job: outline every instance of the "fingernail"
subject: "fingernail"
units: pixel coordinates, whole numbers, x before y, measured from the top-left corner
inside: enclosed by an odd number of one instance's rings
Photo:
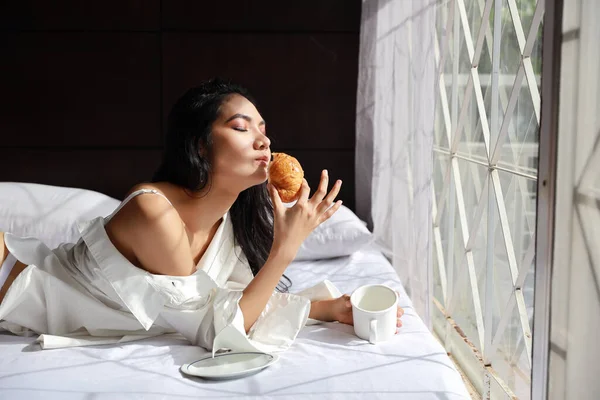
[[[328,170],[326,169],[323,170],[325,176],[328,176]]]
[[[342,184],[342,180],[337,180],[337,184],[340,185]]]

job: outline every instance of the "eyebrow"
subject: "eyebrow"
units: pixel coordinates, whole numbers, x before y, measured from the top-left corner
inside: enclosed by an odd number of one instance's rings
[[[227,119],[226,123],[238,118],[241,118],[249,122],[252,122],[252,118],[249,116],[244,114],[240,114],[238,113],[236,114],[235,114],[228,119]],[[265,125],[265,121],[263,119],[260,123],[259,121],[259,125]]]

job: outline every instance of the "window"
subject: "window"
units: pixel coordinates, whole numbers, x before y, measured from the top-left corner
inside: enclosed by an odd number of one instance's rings
[[[434,205],[433,209],[434,267],[433,330],[479,392],[515,395],[519,398],[529,398],[530,391],[533,302],[538,139],[540,115],[540,88],[543,3],[538,5],[535,0],[451,0],[439,2],[436,31],[437,40],[436,57],[439,73],[434,152]]]

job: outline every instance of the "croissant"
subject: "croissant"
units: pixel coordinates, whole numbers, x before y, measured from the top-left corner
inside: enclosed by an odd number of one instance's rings
[[[288,203],[294,201],[299,197],[299,193],[304,176],[304,172],[300,164],[297,159],[284,153],[272,153],[273,159],[270,164],[268,169],[269,181],[277,190],[280,197],[283,202]]]

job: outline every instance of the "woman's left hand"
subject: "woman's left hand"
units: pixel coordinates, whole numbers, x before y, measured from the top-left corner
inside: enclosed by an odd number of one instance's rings
[[[352,307],[349,295],[344,295],[338,298],[330,300],[329,309],[332,320],[342,323],[346,324],[353,325],[353,320]],[[396,326],[401,327],[402,325],[401,318],[404,313],[404,311],[401,307],[397,307],[397,322]]]

